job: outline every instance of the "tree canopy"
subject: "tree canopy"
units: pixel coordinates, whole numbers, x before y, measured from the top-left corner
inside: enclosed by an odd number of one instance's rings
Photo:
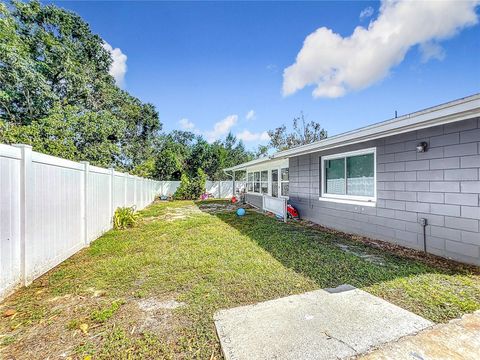
[[[285,124],[273,130],[268,131],[270,138],[269,146],[278,151],[286,150],[298,146],[311,143],[323,139],[327,137],[327,131],[321,127],[320,123],[312,121],[307,122],[303,113],[293,119],[293,131],[289,133]]]
[[[9,143],[20,142],[31,144],[35,150],[74,160],[87,160],[98,166],[112,166],[129,170],[150,158],[152,146],[162,127],[153,105],[144,103],[117,87],[109,71],[112,61],[110,53],[104,48],[104,42],[99,36],[92,33],[88,25],[78,15],[52,5],[43,6],[37,1],[27,2],[13,1],[10,6],[0,3],[0,141]]]

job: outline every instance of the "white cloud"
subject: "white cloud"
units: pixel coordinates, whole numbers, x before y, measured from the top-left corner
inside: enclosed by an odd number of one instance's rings
[[[198,135],[204,136],[209,143],[211,143],[224,137],[238,124],[238,115],[232,114],[215,123],[212,130],[203,131],[198,129],[196,125],[193,122],[186,118],[182,118],[178,123],[181,129],[186,131],[190,131]],[[266,131],[260,132],[252,132],[246,129],[236,134],[237,138],[245,142],[251,142],[268,141],[270,138]]]
[[[266,68],[269,72],[276,73],[278,72],[278,66],[275,64],[268,64],[266,67]]]
[[[372,16],[374,12],[374,11],[373,7],[370,6],[362,10],[359,16],[360,20],[362,21]]]
[[[188,119],[186,118],[182,118],[179,122],[179,124],[182,130],[190,131],[194,129],[195,129],[195,124]]]
[[[443,60],[445,57],[445,51],[439,44],[432,42],[427,42],[425,43],[420,45],[421,57],[421,61],[424,63],[428,62],[430,59]]]
[[[255,119],[256,115],[255,111],[253,109],[249,111],[248,112],[245,117],[247,120],[251,120]]]
[[[365,88],[387,76],[391,68],[402,62],[408,50],[419,44],[423,59],[441,58],[444,50],[439,50],[438,41],[455,36],[461,29],[478,23],[478,18],[475,9],[480,0],[470,1],[411,1],[383,0],[378,18],[370,23],[368,28],[358,26],[351,36],[344,37],[323,26],[307,36],[294,64],[284,70],[283,92],[286,97],[309,85],[317,85],[313,92],[313,97],[341,97],[349,91]]]
[[[266,131],[253,133],[248,130],[243,130],[243,131],[237,134],[236,135],[237,138],[245,142],[264,141],[268,141],[270,138],[267,132]]]
[[[238,120],[238,115],[230,115],[222,120],[214,124],[213,130],[209,131],[205,131],[204,134],[208,142],[213,142],[218,139],[225,135],[230,131],[233,126],[235,126]]]
[[[115,79],[115,81],[118,86],[123,86],[124,82],[124,78],[127,71],[127,66],[126,62],[128,57],[122,52],[120,48],[113,48],[109,43],[105,42],[103,44],[104,49],[110,52],[113,61],[111,65],[109,70],[109,74]]]

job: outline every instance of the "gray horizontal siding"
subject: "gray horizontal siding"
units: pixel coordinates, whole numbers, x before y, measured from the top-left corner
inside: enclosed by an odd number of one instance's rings
[[[428,222],[426,229],[427,237],[427,252],[480,266],[480,119],[476,118],[455,123],[407,133],[327,151],[290,158],[290,203],[298,209],[302,217],[323,225],[343,231],[389,241],[408,247],[418,249],[423,249],[423,231],[418,222],[420,218],[426,218]],[[361,149],[370,147],[377,147],[377,203],[376,207],[334,203],[319,200],[320,188],[320,156]],[[420,141],[425,141],[430,145],[426,153],[416,153],[415,148]]]

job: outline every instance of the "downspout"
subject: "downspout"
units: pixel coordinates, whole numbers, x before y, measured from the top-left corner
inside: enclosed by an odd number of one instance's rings
[[[426,238],[426,233],[427,219],[425,218],[421,218],[420,217],[419,222],[423,229],[423,249],[424,253],[427,253]]]
[[[232,170],[232,174],[230,174],[226,171],[228,170],[223,169],[223,172],[232,179],[233,184],[233,188],[232,191],[233,195],[231,196],[235,196],[235,172],[236,171]]]

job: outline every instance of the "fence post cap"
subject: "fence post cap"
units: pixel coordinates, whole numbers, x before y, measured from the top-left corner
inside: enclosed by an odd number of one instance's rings
[[[32,149],[32,146],[27,144],[23,144],[19,143],[20,144],[12,144],[12,146],[19,148]]]

